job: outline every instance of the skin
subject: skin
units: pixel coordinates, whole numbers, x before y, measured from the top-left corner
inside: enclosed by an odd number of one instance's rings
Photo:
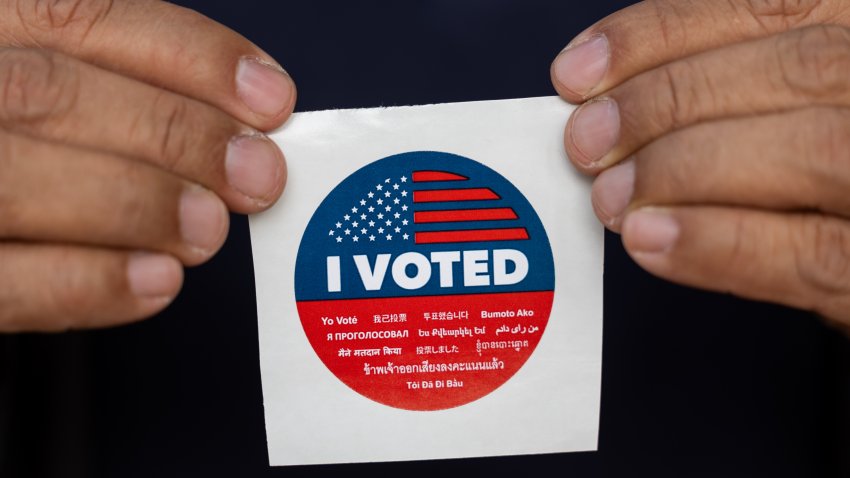
[[[251,213],[270,207],[282,193],[286,177],[284,156],[261,132],[280,126],[294,109],[295,83],[272,58],[240,35],[192,11],[154,0],[66,0],[60,1],[0,0],[0,331],[49,331],[117,325],[151,316],[169,304],[181,290],[184,267],[204,263],[222,246],[228,231],[228,212]]]
[[[175,298],[182,284],[183,268],[207,261],[221,246],[227,234],[228,212],[253,213],[271,206],[281,194],[286,176],[283,154],[260,133],[283,124],[295,104],[295,84],[271,57],[237,34],[195,12],[154,0],[0,0],[0,331],[55,330],[116,325],[154,315]],[[583,105],[570,117],[565,134],[566,151],[579,170],[596,176],[592,196],[595,212],[607,227],[622,234],[624,245],[635,261],[651,273],[681,283],[812,310],[842,326],[850,324],[850,203],[845,193],[850,177],[847,161],[850,148],[850,5],[842,0],[647,0],[609,16],[579,35],[552,64],[552,80],[561,97]]]
[[[787,305],[816,312],[838,327],[850,327],[850,130],[850,3],[842,0],[645,0],[611,15],[584,31],[554,60],[551,71],[554,86],[564,99],[581,105],[567,122],[564,146],[577,169],[595,177],[591,197],[597,217],[610,230],[621,233],[624,246],[633,259],[650,273],[683,284]]]

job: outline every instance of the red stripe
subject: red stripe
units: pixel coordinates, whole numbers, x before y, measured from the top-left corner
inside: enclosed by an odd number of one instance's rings
[[[424,190],[414,191],[413,197],[414,203],[435,202],[463,201],[486,200],[493,200],[500,199],[498,195],[488,188],[472,188],[468,189],[454,189],[432,190]]]
[[[464,176],[448,172],[440,171],[415,171],[413,174],[413,182],[454,181],[464,181],[469,179]]]
[[[510,208],[484,208],[480,209],[447,210],[437,211],[420,211],[414,212],[414,223],[456,222],[469,221],[508,220],[517,219],[516,213]]]
[[[421,244],[449,243],[464,242],[500,241],[517,240],[527,240],[529,237],[525,228],[507,228],[503,229],[490,229],[447,231],[424,231],[415,233],[415,244]]]

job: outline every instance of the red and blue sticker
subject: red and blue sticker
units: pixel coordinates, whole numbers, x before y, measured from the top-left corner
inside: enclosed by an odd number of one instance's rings
[[[437,410],[460,406],[486,396],[510,379],[529,358],[543,335],[551,312],[555,279],[551,247],[541,221],[521,192],[502,176],[477,161],[445,152],[421,151],[395,155],[375,161],[349,176],[327,195],[312,217],[300,243],[295,272],[295,295],[301,322],[312,347],[330,371],[353,390],[381,404],[408,410]]]

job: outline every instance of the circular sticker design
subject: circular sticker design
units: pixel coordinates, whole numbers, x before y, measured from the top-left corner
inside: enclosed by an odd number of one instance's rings
[[[508,180],[479,162],[450,153],[428,151],[403,153],[375,161],[346,178],[322,202],[308,224],[300,244],[295,268],[295,295],[300,319],[311,346],[329,370],[353,390],[381,404],[408,410],[439,410],[463,405],[487,395],[508,381],[529,358],[544,333],[551,310],[555,280],[551,248],[541,221],[525,197]]]

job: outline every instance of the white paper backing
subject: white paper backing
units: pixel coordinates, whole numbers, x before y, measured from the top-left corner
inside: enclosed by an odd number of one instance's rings
[[[577,173],[565,157],[562,132],[573,107],[556,97],[536,98],[400,107],[296,113],[283,128],[271,136],[286,154],[289,176],[286,189],[278,205],[249,219],[255,271],[262,380],[270,465],[284,465],[411,460],[596,450],[599,419],[602,337],[603,229],[593,215],[590,202],[590,180]],[[314,211],[329,192],[347,176],[371,162],[398,153],[422,150],[442,151],[461,155],[485,164],[512,182],[529,200],[545,226],[554,253],[556,285],[552,314],[538,347],[517,374],[492,393],[467,405],[440,411],[407,411],[386,406],[359,395],[336,378],[313,352],[299,321],[294,295],[294,267],[301,236]]]

